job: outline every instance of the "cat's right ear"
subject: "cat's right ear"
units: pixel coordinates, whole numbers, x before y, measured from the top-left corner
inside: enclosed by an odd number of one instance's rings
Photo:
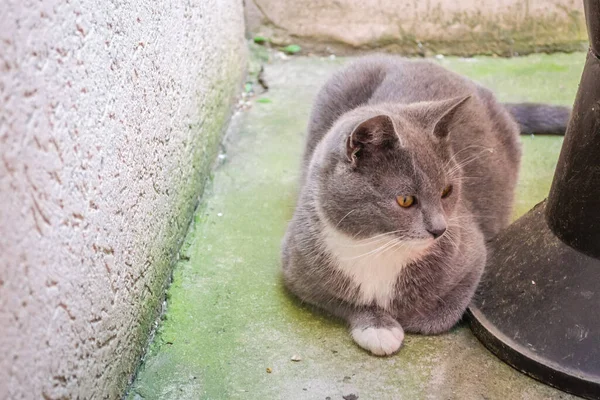
[[[363,154],[382,149],[392,144],[398,139],[393,122],[389,116],[385,115],[378,115],[362,122],[356,127],[348,137],[346,141],[346,155],[349,162],[355,167],[359,159]]]

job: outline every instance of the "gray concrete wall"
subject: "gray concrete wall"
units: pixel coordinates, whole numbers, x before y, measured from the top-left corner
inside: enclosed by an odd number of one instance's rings
[[[515,55],[541,51],[562,51],[585,50],[587,37],[583,11],[583,2],[579,0],[430,0],[426,1],[404,0],[245,0],[249,35],[259,34],[271,39],[275,45],[299,43],[308,51],[347,53],[363,50],[375,49],[411,55],[454,54],[462,55],[483,54]]]
[[[171,267],[214,155],[235,94],[239,89],[245,66],[243,6],[241,0],[133,1],[50,0],[38,1],[3,0],[0,11],[0,399],[119,398],[135,368],[156,317]]]

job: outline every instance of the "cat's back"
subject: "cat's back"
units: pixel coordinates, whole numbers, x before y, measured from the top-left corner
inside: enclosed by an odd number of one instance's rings
[[[333,75],[320,90],[313,105],[309,126],[304,158],[307,165],[317,144],[340,117],[344,114],[366,104],[374,105],[389,102],[407,104],[416,102],[441,100],[462,95],[477,93],[486,93],[486,89],[459,75],[446,69],[434,62],[423,60],[412,60],[392,55],[376,55],[358,59]]]
[[[437,101],[470,94],[476,94],[485,89],[466,78],[443,67],[436,62],[425,60],[411,60],[399,57],[387,56],[380,59],[385,65],[385,76],[369,99],[369,104],[375,104],[388,102],[406,104],[427,101]]]

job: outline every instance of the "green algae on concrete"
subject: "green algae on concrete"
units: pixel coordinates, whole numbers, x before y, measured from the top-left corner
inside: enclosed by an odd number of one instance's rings
[[[438,336],[408,335],[401,351],[392,357],[382,358],[371,356],[354,345],[343,324],[304,306],[286,293],[280,282],[279,245],[287,223],[293,212],[304,132],[312,100],[319,87],[332,72],[348,60],[333,60],[314,58],[295,58],[266,67],[270,103],[254,102],[250,110],[238,112],[223,143],[226,151],[201,204],[181,254],[167,298],[168,308],[150,350],[128,395],[129,399],[324,399],[339,399],[353,393],[360,399],[566,399],[571,397],[541,384],[513,370],[488,353],[464,325]],[[440,60],[445,66],[468,75],[494,89],[502,100],[523,100],[570,104],[574,97],[584,55],[574,54],[505,60],[488,58]],[[516,213],[521,214],[546,195],[561,142],[561,137],[524,137],[524,158]]]
[[[121,381],[113,384],[119,388],[117,392],[125,389],[135,375],[138,362],[152,339],[152,332],[156,322],[163,309],[164,292],[168,286],[172,269],[176,262],[177,253],[186,237],[187,228],[198,204],[198,194],[204,190],[206,182],[210,177],[222,134],[227,127],[228,120],[231,115],[231,109],[243,76],[243,64],[248,59],[244,51],[233,57],[221,69],[205,74],[205,95],[198,99],[198,106],[202,111],[197,121],[190,121],[185,131],[179,133],[188,139],[183,145],[192,149],[191,165],[181,166],[186,160],[176,159],[177,165],[172,166],[172,172],[189,171],[187,182],[178,182],[174,187],[178,190],[171,190],[159,187],[154,187],[156,194],[172,199],[172,208],[178,211],[173,218],[163,222],[163,226],[153,239],[154,246],[146,257],[146,264],[149,268],[141,273],[151,276],[137,300],[139,317],[133,337],[137,339],[134,350],[130,355],[121,354],[123,369]],[[136,241],[144,241],[143,234],[137,236]],[[173,180],[183,180],[180,176],[174,175]],[[124,363],[124,356],[130,357],[129,361]],[[135,242],[131,248],[140,248]],[[138,280],[129,276],[134,282]]]

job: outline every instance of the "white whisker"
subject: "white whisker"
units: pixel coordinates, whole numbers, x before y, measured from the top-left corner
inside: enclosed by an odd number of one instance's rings
[[[370,255],[374,255],[376,254],[397,241],[399,239],[391,239],[384,244],[371,251],[364,253],[354,257],[348,258],[344,258],[344,260],[352,260],[361,258]]]
[[[342,217],[336,225],[335,227],[337,228],[344,219],[349,216],[352,212],[356,211],[356,209],[354,209],[349,212],[343,217]]]
[[[477,160],[487,153],[488,154],[489,154],[494,151],[490,148],[486,148],[486,149],[480,152],[470,156],[458,163],[450,169],[447,173],[449,175],[453,175],[453,174],[467,165]]]

